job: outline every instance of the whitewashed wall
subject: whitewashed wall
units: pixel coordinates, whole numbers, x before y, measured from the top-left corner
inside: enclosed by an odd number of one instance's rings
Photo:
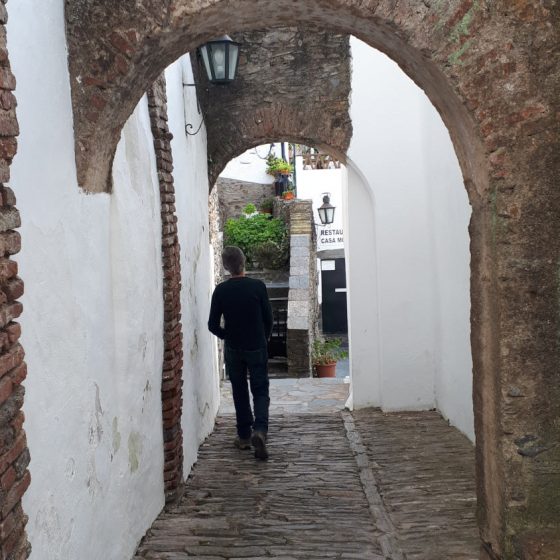
[[[422,149],[426,168],[427,188],[432,236],[435,254],[436,322],[436,335],[438,342],[435,379],[436,407],[458,428],[474,440],[474,427],[472,393],[472,360],[470,344],[470,258],[468,229],[470,209],[459,166],[453,157],[440,157],[450,151],[448,134],[441,120],[432,117],[432,112],[424,111],[422,115]]]
[[[183,376],[184,381],[183,392],[184,472],[185,477],[196,460],[199,445],[212,430],[219,403],[219,384],[216,340],[207,329],[207,325],[213,281],[209,234],[208,199],[209,190],[208,185],[206,142],[206,131],[204,125],[196,136],[185,135],[185,123],[191,123],[197,129],[202,117],[197,110],[194,87],[183,87],[182,83],[194,83],[189,58],[185,56],[166,71],[169,125],[173,138],[172,143],[179,240],[181,248],[182,291],[181,295],[184,357]]]
[[[273,182],[273,177],[266,173],[266,158],[269,153],[270,145],[268,144],[250,149],[229,162],[221,173],[219,177],[241,180],[255,183],[268,184]],[[277,150],[272,150],[275,155]]]
[[[469,332],[469,273],[468,224],[470,209],[454,151],[440,117],[422,91],[387,57],[354,38],[351,42],[353,60],[351,113],[354,133],[349,152],[353,172],[349,173],[347,239],[351,342],[352,346],[353,398],[355,406],[380,405],[386,410],[431,408],[437,404],[449,420],[473,439],[472,384]],[[363,280],[364,262],[367,276],[376,279],[369,290]],[[367,323],[379,324],[378,340],[374,342],[375,328]]]
[[[11,6],[8,27],[10,57],[18,82],[19,149],[12,168],[12,181],[22,216],[23,251],[16,257],[27,289],[23,299],[25,309],[21,320],[29,370],[24,408],[31,463],[32,482],[22,504],[29,517],[28,532],[33,547],[32,560],[120,560],[131,557],[138,542],[163,506],[163,453],[160,386],[163,351],[163,317],[159,191],[146,97],[143,98],[124,128],[115,159],[113,194],[83,194],[76,183],[72,115],[64,29],[64,0],[20,0]],[[179,186],[192,178],[197,210],[190,209],[191,199],[183,196],[179,205],[184,266],[197,266],[196,286],[208,284],[208,247],[201,247],[200,258],[186,260],[190,240],[203,239],[208,220],[197,198],[201,192],[196,186],[207,158],[202,135],[194,159],[202,160],[197,177],[185,156],[175,154]],[[185,424],[186,462],[190,465],[196,456],[192,444],[206,433],[215,407],[215,382],[202,380],[203,372],[188,361],[185,410],[200,412],[200,420]],[[201,335],[196,351],[186,345],[186,355],[201,364],[210,355],[208,339]],[[184,294],[185,333],[195,332],[192,300]],[[193,298],[199,298],[202,315],[209,286],[194,288]],[[191,274],[184,271],[183,289],[189,293]],[[174,115],[180,98],[171,99]],[[169,73],[180,76],[180,65]]]

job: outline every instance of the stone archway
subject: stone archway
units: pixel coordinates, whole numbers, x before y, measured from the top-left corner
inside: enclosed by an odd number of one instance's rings
[[[67,29],[73,90],[78,175],[81,186],[92,193],[107,190],[111,164],[120,129],[145,89],[170,62],[202,42],[221,33],[311,21],[316,25],[355,35],[392,57],[424,90],[442,116],[452,137],[473,208],[471,227],[472,281],[472,321],[480,529],[488,558],[533,558],[537,549],[556,551],[560,501],[558,427],[560,396],[557,367],[560,350],[557,334],[560,330],[558,265],[560,252],[559,222],[560,198],[554,182],[559,163],[558,38],[560,7],[545,8],[541,2],[484,2],[472,1],[397,3],[386,0],[365,3],[357,0],[260,1],[240,0],[141,2],[122,2],[117,5],[107,0],[96,0],[86,5],[76,0],[67,0]]]

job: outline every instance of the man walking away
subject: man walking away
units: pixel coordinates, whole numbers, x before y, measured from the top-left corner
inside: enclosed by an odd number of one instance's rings
[[[237,437],[234,443],[239,449],[250,449],[252,442],[256,459],[266,460],[268,456],[266,445],[269,410],[269,391],[267,343],[272,331],[272,312],[265,284],[261,281],[245,276],[245,256],[239,247],[229,246],[224,248],[222,255],[223,266],[230,272],[231,277],[218,285],[214,291],[212,298],[208,327],[213,334],[225,341],[225,359],[226,371],[231,382],[237,422]],[[247,379],[247,370],[249,371],[250,387],[253,398],[254,418],[251,408]],[[224,327],[220,326],[222,315],[224,319]]]

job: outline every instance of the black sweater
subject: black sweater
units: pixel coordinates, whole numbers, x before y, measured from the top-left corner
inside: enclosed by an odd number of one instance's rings
[[[231,278],[218,285],[213,293],[208,324],[209,330],[218,337],[225,340],[232,347],[244,350],[254,350],[265,347],[272,331],[272,312],[265,284],[261,281],[244,276]],[[223,329],[220,324],[222,315],[226,324]]]

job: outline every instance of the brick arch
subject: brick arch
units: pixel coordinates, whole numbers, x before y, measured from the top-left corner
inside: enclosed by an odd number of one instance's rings
[[[110,0],[66,0],[67,31],[75,124],[77,168],[80,186],[91,192],[107,191],[113,155],[121,129],[143,92],[169,63],[206,40],[223,33],[308,22],[342,33],[351,33],[389,55],[424,90],[441,115],[451,135],[474,210],[470,228],[472,263],[472,333],[479,511],[479,521],[485,558],[530,559],[559,549],[560,500],[558,425],[560,414],[560,385],[558,379],[560,316],[560,192],[556,186],[560,157],[560,110],[558,90],[560,6],[531,0],[524,2],[469,0],[397,2],[390,0],[258,0],[140,0],[115,3]]]

